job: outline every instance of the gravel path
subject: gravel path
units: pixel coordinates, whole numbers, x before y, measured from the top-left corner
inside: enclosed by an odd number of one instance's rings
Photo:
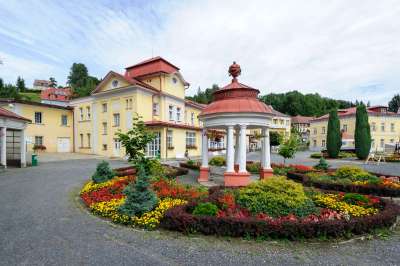
[[[395,265],[400,263],[400,235],[398,231],[386,240],[378,239],[343,243],[323,242],[304,243],[298,242],[261,242],[238,239],[197,236],[184,236],[178,233],[161,231],[148,232],[115,225],[89,214],[77,200],[79,189],[93,171],[98,160],[76,160],[41,164],[39,167],[22,169],[10,169],[0,174],[0,265],[258,265],[262,264],[277,265]],[[112,161],[113,166],[122,166],[124,162]]]

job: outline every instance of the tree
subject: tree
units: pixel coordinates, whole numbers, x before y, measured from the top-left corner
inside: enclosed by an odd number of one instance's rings
[[[338,116],[337,110],[335,110],[330,112],[329,117],[328,123],[327,140],[327,151],[330,158],[337,158],[339,154],[342,143],[341,137],[340,126],[340,122]]]
[[[98,164],[96,168],[96,172],[94,173],[92,177],[92,181],[95,183],[100,183],[105,182],[113,178],[115,175],[114,171],[111,169],[109,163],[103,160],[103,161]]]
[[[130,216],[140,216],[146,212],[153,210],[158,203],[158,199],[155,193],[150,189],[150,185],[149,178],[143,165],[138,165],[138,173],[136,182],[132,182],[125,188],[123,192],[126,196],[125,203],[118,209],[124,214]]]
[[[388,106],[389,111],[398,113],[400,106],[400,94],[396,94],[398,95],[394,95],[392,99],[389,101]]]
[[[16,88],[18,92],[22,92],[26,91],[26,88],[24,79],[19,76],[17,78],[16,84]]]
[[[213,84],[211,88],[207,88],[204,92],[199,87],[197,92],[198,93],[193,96],[191,96],[185,97],[188,99],[199,103],[206,104],[210,103],[212,100],[212,96],[215,91],[219,89],[219,87],[217,84]]]
[[[280,145],[278,153],[284,158],[284,164],[286,163],[286,159],[291,158],[293,158],[298,149],[299,143],[298,136],[293,134]]]
[[[366,159],[368,156],[370,151],[371,145],[371,141],[370,126],[368,120],[368,114],[365,105],[361,104],[362,105],[357,106],[356,113],[356,125],[354,139],[355,137],[355,146],[356,154],[359,159]]]
[[[3,80],[0,77],[0,98],[7,98],[16,99],[20,99],[20,95],[18,93],[17,89],[14,85],[10,84],[4,84]]]
[[[74,63],[71,67],[70,73],[67,79],[67,84],[72,87],[74,97],[79,97],[88,96],[99,83],[100,81],[96,77],[90,76],[89,76],[87,67],[84,64],[80,63]]]
[[[282,138],[281,134],[277,133],[279,132],[274,131],[270,131],[269,133],[270,139],[270,146],[276,146],[280,145]]]
[[[118,132],[116,134],[123,147],[124,147],[128,156],[128,160],[137,168],[140,164],[146,164],[145,159],[145,150],[148,143],[152,141],[156,136],[152,133],[147,131],[144,123],[141,119],[142,117],[137,114],[133,117],[132,128],[128,131],[126,133]]]
[[[50,87],[55,88],[57,87],[57,82],[54,77],[51,77],[49,78],[50,84],[49,83]]]

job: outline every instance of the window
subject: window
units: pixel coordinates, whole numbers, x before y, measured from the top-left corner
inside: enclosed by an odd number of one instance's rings
[[[103,122],[102,124],[103,128],[103,135],[107,135],[107,122]]]
[[[146,153],[147,156],[150,157],[155,157],[159,155],[160,155],[160,132],[155,132],[155,138],[151,142],[147,144]]]
[[[343,132],[347,132],[348,128],[347,130],[347,124],[344,124],[343,127]]]
[[[178,122],[181,121],[181,108],[179,107],[177,107],[176,112],[176,119]]]
[[[391,132],[395,132],[395,124],[393,123],[391,123]]]
[[[113,80],[112,83],[112,87],[116,88],[117,87],[119,82],[117,81],[119,80]]]
[[[286,126],[289,126],[289,120],[286,120]]]
[[[325,127],[322,127],[322,134],[325,134]]]
[[[80,147],[83,147],[84,145],[84,139],[83,134],[80,134]]]
[[[157,103],[153,103],[153,111],[152,109],[153,115],[159,115],[159,104]]]
[[[314,128],[313,130],[313,134],[316,135],[317,135],[317,128]]]
[[[88,107],[90,106],[86,107],[87,113],[87,120],[90,120],[91,118],[90,107]]]
[[[169,107],[169,120],[172,121],[173,121],[173,107],[171,104]]]
[[[35,145],[43,145],[43,136],[35,136]]]
[[[104,151],[107,150],[107,144],[103,144],[102,147],[102,148]]]
[[[194,125],[194,114],[192,111],[191,116],[191,125]]]
[[[113,114],[114,121],[114,125],[115,127],[119,127],[120,125],[120,115],[118,112],[117,114]]]
[[[380,147],[383,148],[384,148],[384,139],[381,139],[380,142]]]
[[[173,145],[173,132],[172,130],[168,130],[167,133],[167,148],[171,149],[174,148]]]
[[[196,146],[196,133],[194,132],[186,132],[186,147],[189,148],[195,148]]]
[[[315,140],[313,140],[313,146],[316,147],[317,145],[317,141]]]
[[[325,147],[326,141],[327,140],[322,140],[322,147]]]
[[[126,99],[126,109],[130,110],[131,109],[133,108],[133,103],[132,99]]]
[[[67,115],[62,115],[61,118],[61,125],[63,126],[67,126],[68,124],[68,120]]]
[[[172,80],[173,84],[176,84],[178,80],[176,79],[178,78],[173,77]]]
[[[103,103],[102,106],[102,111],[103,113],[107,112],[107,103]]]
[[[284,124],[284,120],[282,119],[280,119],[280,124],[283,125]]]
[[[385,130],[385,124],[383,121],[381,124],[381,131],[384,132]]]
[[[42,113],[40,112],[35,112],[35,123],[38,124],[42,124]]]
[[[371,128],[372,126],[372,131],[376,131],[376,123],[374,122],[372,122]]]
[[[87,142],[88,140],[87,145],[88,143],[87,147],[90,148],[91,146],[91,134],[89,133],[87,133]]]
[[[79,108],[80,114],[80,121],[83,121],[84,120],[83,109],[84,108]]]

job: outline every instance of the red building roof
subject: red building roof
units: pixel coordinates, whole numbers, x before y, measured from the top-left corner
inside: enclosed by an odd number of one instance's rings
[[[388,111],[388,108],[385,106],[373,106],[371,107],[367,107],[367,111],[368,115],[383,116],[399,116],[399,114],[392,112]],[[343,109],[339,109],[338,112],[338,116],[340,117],[355,116],[357,107],[350,107],[352,108]],[[329,118],[329,114],[326,114],[322,116],[311,120],[312,121],[317,121],[326,120]]]
[[[127,67],[126,70],[125,76],[128,77],[133,78],[137,78],[154,74],[159,73],[163,73],[170,74],[175,73],[179,71],[179,68],[174,65],[163,58],[158,56],[141,62],[137,64]]]
[[[290,119],[292,120],[292,124],[310,124],[310,121],[316,117],[313,117],[297,115],[298,116],[294,116]]]
[[[230,75],[233,76],[232,82],[226,86],[214,92],[213,97],[213,102],[203,109],[200,115],[201,116],[220,113],[256,113],[273,114],[272,108],[268,106],[264,103],[258,100],[259,90],[250,87],[246,85],[242,84],[237,81],[237,76],[241,74],[241,70],[239,64],[238,66],[235,62],[230,66],[229,71]]]
[[[64,88],[48,88],[42,91],[41,92],[41,98],[42,100],[61,101],[69,101],[72,94],[72,90],[68,87]]]
[[[31,120],[18,115],[17,114],[6,109],[0,107],[0,117],[4,117],[18,120],[23,120],[29,122],[31,122]]]

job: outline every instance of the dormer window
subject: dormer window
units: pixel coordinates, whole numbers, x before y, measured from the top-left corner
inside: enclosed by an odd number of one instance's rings
[[[112,83],[112,87],[115,88],[118,86],[118,80],[113,80]]]
[[[173,84],[176,84],[178,81],[176,77],[173,77],[172,80]]]

